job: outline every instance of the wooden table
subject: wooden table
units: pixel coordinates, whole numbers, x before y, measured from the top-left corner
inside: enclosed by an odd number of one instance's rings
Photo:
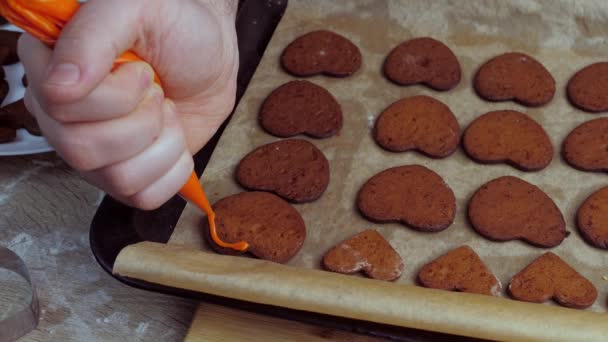
[[[28,266],[40,300],[41,316],[38,328],[24,337],[21,341],[181,341],[186,336],[198,305],[196,301],[139,290],[122,284],[103,271],[94,258],[89,247],[88,233],[91,220],[104,194],[85,182],[53,153],[32,156],[18,157],[0,157],[0,245],[7,247],[19,255]],[[202,305],[189,340],[214,341],[232,341],[235,336],[256,336],[249,341],[312,341],[317,340],[370,341],[374,339],[213,306]]]

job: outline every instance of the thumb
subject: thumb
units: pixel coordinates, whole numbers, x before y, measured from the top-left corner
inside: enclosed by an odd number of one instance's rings
[[[91,0],[85,3],[63,30],[57,42],[46,72],[46,78],[42,83],[41,88],[46,98],[56,103],[67,103],[74,102],[87,96],[108,74],[111,70],[115,59],[133,45],[137,37],[137,26],[139,11],[138,1],[110,0]]]

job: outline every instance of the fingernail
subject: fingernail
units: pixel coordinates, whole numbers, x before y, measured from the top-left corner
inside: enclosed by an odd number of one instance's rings
[[[162,89],[159,85],[153,84],[149,89],[149,95],[157,105],[161,105],[164,100],[164,93]]]
[[[163,102],[163,113],[166,115],[174,116],[176,113],[176,108],[174,103],[170,100],[167,100]]]
[[[152,68],[147,65],[143,67],[143,69],[141,79],[142,85],[144,89],[149,87],[153,82],[154,78],[154,72]]]
[[[80,78],[80,70],[78,66],[74,64],[66,63],[51,66],[47,74],[47,83],[49,83],[68,86],[77,84]]]

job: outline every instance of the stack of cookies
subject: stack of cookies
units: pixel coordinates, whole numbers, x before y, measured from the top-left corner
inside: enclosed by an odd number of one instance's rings
[[[0,108],[0,143],[8,143],[14,141],[17,137],[17,129],[25,129],[30,134],[38,136],[42,135],[39,127],[35,119],[26,108],[23,99],[17,101]],[[2,66],[11,65],[19,62],[17,51],[17,42],[21,33],[12,31],[0,30],[0,62]],[[9,92],[9,84],[6,79],[4,69],[0,68],[0,103],[4,101]],[[27,86],[27,81],[24,76],[23,81],[25,86]]]

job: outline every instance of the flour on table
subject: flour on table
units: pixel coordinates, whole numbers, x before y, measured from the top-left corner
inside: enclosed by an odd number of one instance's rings
[[[7,243],[0,241],[0,245],[1,245],[9,249],[15,253],[21,258],[24,259],[26,254],[32,245],[33,241],[31,235],[24,233],[20,233]]]
[[[143,322],[139,323],[136,329],[136,333],[139,335],[140,335],[144,334],[147,329],[149,325],[149,322]]]

